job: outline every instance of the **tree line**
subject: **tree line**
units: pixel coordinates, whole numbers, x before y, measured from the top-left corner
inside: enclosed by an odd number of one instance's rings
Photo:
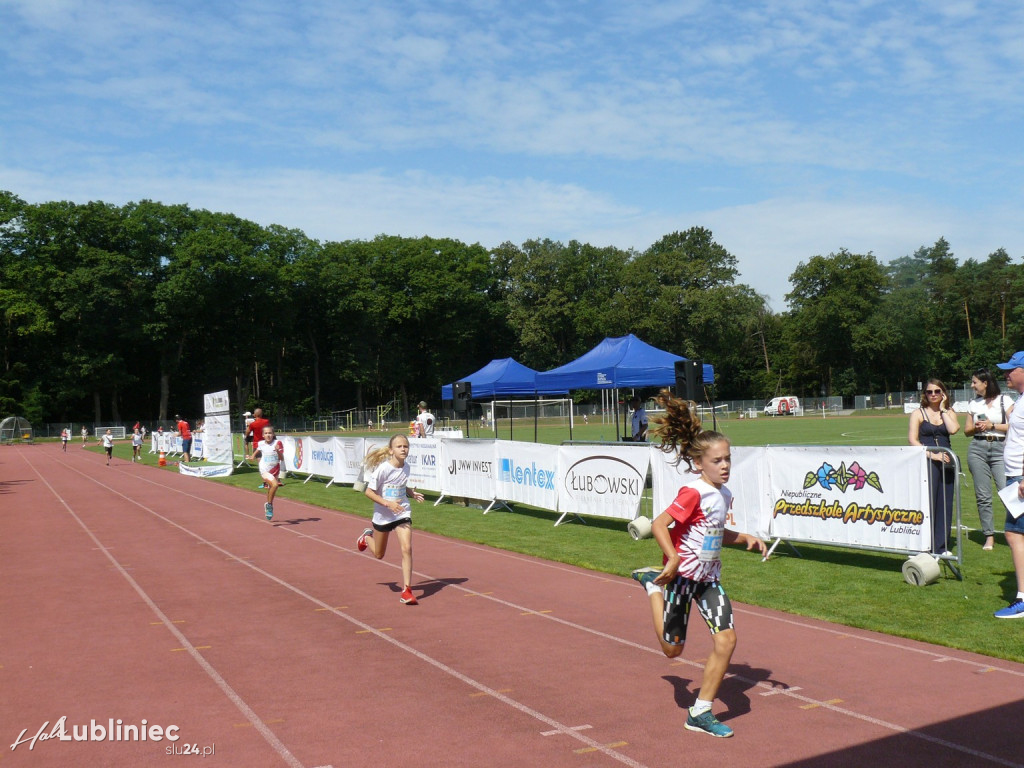
[[[539,239],[489,248],[448,238],[380,236],[367,240],[318,242],[298,230],[257,224],[233,215],[147,201],[126,204],[51,202],[30,205],[9,191],[0,196],[0,415],[17,414],[38,422],[164,419],[176,412],[198,414],[203,393],[226,388],[240,406],[260,404],[272,414],[311,418],[336,410],[398,401],[405,412],[420,398],[436,404],[441,385],[459,379],[495,358],[510,357],[541,371],[573,360],[605,337],[632,333],[656,347],[715,365],[717,399],[767,398],[780,393],[811,397],[913,389],[924,376],[964,381],[975,367],[1005,360],[1021,343],[1024,273],[1001,248],[982,261],[958,262],[945,239],[885,265],[872,255],[842,251],[801,261],[790,277],[787,312],[775,313],[755,288],[738,282],[737,260],[702,226],[668,234],[644,250]]]

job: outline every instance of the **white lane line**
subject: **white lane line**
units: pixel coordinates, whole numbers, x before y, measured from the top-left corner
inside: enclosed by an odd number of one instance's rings
[[[286,763],[293,768],[304,768],[302,764],[290,751],[242,698],[205,658],[200,653],[125,569],[118,563],[110,552],[71,507],[61,494],[55,489],[37,468],[26,460],[26,462],[70,515],[86,533],[102,553],[113,565],[134,590],[195,661]]]
[[[621,753],[582,734],[578,730],[540,712],[462,673],[446,664],[328,604],[269,572],[217,545],[129,496],[73,468],[69,468],[111,493],[127,501],[198,541],[207,545],[271,581],[384,641],[389,643],[444,673],[524,714],[537,720],[556,732],[565,734],[585,745],[592,752],[598,752],[630,768],[647,768],[645,765]],[[255,726],[266,728],[225,682],[223,688],[243,711]],[[129,576],[124,574],[157,615],[166,620],[165,616]],[[193,648],[190,653],[218,680],[224,680]],[[51,486],[53,491],[98,545],[102,545]],[[191,646],[181,633],[167,620],[167,625],[185,645]],[[301,766],[281,744],[292,761],[288,765]],[[276,741],[276,737],[267,729],[268,734]]]

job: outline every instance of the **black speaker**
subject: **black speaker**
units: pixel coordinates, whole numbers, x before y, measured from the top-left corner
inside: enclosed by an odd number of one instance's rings
[[[466,413],[472,396],[471,391],[471,381],[460,381],[453,383],[453,402],[455,413]]]
[[[703,365],[701,360],[681,360],[675,362],[676,395],[683,399],[701,402],[703,398]]]

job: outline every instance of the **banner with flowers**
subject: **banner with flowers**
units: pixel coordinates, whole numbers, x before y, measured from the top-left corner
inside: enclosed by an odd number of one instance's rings
[[[841,546],[859,546],[915,552],[928,551],[931,547],[931,533],[926,453],[919,447],[808,447],[786,446],[766,448],[769,468],[771,508],[771,535],[778,538],[821,542]]]

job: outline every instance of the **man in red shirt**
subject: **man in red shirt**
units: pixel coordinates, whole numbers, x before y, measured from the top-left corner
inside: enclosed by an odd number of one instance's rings
[[[187,463],[190,461],[190,453],[192,445],[192,435],[187,421],[183,419],[180,415],[176,415],[177,423],[177,429],[182,441],[182,460]]]
[[[247,443],[251,434],[251,441],[254,449],[263,438],[263,429],[271,424],[269,420],[263,417],[263,412],[261,408],[256,408],[253,412],[253,419],[246,429],[245,437]]]

